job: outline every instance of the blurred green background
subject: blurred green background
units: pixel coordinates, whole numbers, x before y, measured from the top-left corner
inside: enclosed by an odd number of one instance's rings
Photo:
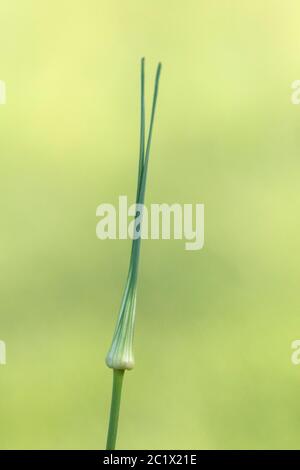
[[[136,369],[126,374],[117,447],[132,449],[160,449],[299,448],[299,407],[300,368],[291,364],[291,342],[300,337],[299,296],[300,265],[299,238],[300,106],[291,105],[291,82],[300,78],[299,1],[179,1],[51,0],[5,0],[0,5],[0,78],[7,83],[7,104],[0,107],[0,204],[1,222],[0,337],[7,345],[7,366],[0,366],[0,449],[49,449],[104,448],[113,373],[103,364],[116,320],[127,271],[131,241],[101,241],[96,238],[96,207],[103,202],[116,203],[120,194],[127,194],[133,203],[137,175],[139,124],[139,60],[145,55],[148,104],[151,98],[155,66],[160,59],[163,64],[159,101],[149,172],[146,203],[205,203],[205,248],[198,252],[186,252],[183,241],[145,241],[142,245],[135,347]]]

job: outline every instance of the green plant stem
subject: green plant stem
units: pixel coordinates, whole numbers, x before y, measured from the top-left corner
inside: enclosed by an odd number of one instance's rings
[[[145,138],[145,77],[144,58],[141,62],[141,103],[140,146],[139,156],[138,179],[136,198],[136,202],[138,209],[136,208],[134,233],[139,232],[139,236],[133,239],[127,280],[116,327],[111,346],[106,359],[107,365],[113,369],[113,384],[109,423],[106,450],[115,450],[117,436],[120,405],[123,380],[125,369],[132,369],[134,364],[132,348],[134,325],[137,279],[141,240],[141,228],[149,157],[156,107],[161,69],[161,65],[159,62],[156,73],[152,106],[148,136],[147,141]]]
[[[112,396],[110,412],[109,424],[106,449],[109,450],[114,450],[115,448],[117,436],[118,424],[120,406],[122,387],[124,374],[125,370],[119,370],[113,369],[113,381]]]

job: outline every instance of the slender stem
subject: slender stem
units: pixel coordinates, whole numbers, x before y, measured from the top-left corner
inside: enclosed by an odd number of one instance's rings
[[[138,201],[139,186],[140,184],[141,176],[144,163],[145,145],[145,61],[142,57],[141,64],[141,98],[140,96],[141,103],[140,126],[140,148],[139,159],[138,178],[137,191],[136,200]]]
[[[161,63],[158,64],[156,73],[152,106],[150,122],[146,147],[145,150],[145,115],[144,92],[144,59],[142,59],[141,66],[141,136],[139,166],[139,174],[137,192],[136,203],[143,206],[144,202],[148,165],[152,136],[157,101],[161,68]],[[141,241],[141,229],[142,221],[140,224],[140,233],[138,238],[134,239],[132,244],[131,259],[130,266],[132,263],[133,269],[133,278],[137,278],[137,274]],[[142,214],[141,215],[141,222],[142,220]]]
[[[124,374],[125,370],[119,370],[113,369],[113,379],[112,398],[111,403],[109,424],[106,449],[109,450],[114,450],[115,448],[117,436],[118,424],[120,406],[121,396],[122,387]]]
[[[136,211],[135,220],[135,232],[137,228],[138,213],[140,216],[140,233],[138,237],[132,241],[132,245],[128,275],[117,325],[113,339],[112,346],[109,355],[112,350],[114,356],[117,350],[119,355],[117,358],[122,365],[126,364],[124,357],[128,359],[128,355],[124,356],[126,351],[131,353],[129,354],[133,364],[132,345],[135,308],[135,298],[140,250],[141,239],[142,207]],[[138,176],[138,180],[136,198],[136,203],[142,206],[144,203],[146,184],[148,165],[152,135],[156,106],[161,68],[160,62],[157,68],[155,82],[150,123],[147,141],[145,139],[145,71],[144,58],[141,63],[141,103],[140,146]],[[107,443],[106,450],[115,450],[117,435],[121,396],[123,380],[125,370],[113,369],[113,383]],[[107,363],[111,368],[111,360]]]

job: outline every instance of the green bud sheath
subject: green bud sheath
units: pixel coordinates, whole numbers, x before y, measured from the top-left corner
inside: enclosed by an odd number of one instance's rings
[[[123,298],[120,312],[110,349],[106,357],[106,363],[108,367],[119,370],[131,369],[134,367],[133,346],[134,326],[136,302],[136,286],[129,280],[127,284]]]
[[[106,357],[106,363],[108,367],[117,370],[129,370],[134,367],[133,344],[135,319],[137,280],[140,250],[142,221],[142,216],[137,209],[136,214],[136,218],[141,215],[139,223],[135,227],[135,233],[140,234],[133,240],[131,253],[129,270],[118,319],[110,348]],[[161,68],[161,64],[158,65],[156,75],[152,107],[148,137],[145,151],[145,116],[144,93],[144,59],[142,59],[141,66],[141,117],[140,140],[140,147],[136,204],[142,207],[144,203],[148,165],[152,135],[156,106]]]

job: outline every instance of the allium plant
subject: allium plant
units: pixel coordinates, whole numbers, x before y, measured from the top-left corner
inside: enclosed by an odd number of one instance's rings
[[[109,424],[106,448],[110,450],[115,449],[117,433],[122,387],[125,370],[131,370],[134,366],[133,343],[134,334],[136,302],[138,271],[141,241],[143,209],[150,151],[156,107],[160,74],[161,70],[161,64],[159,63],[157,68],[155,82],[150,122],[147,140],[145,140],[145,71],[144,58],[141,62],[141,105],[140,144],[137,188],[134,230],[128,275],[122,299],[120,310],[111,345],[106,358],[106,362],[107,366],[113,369],[113,385]]]

